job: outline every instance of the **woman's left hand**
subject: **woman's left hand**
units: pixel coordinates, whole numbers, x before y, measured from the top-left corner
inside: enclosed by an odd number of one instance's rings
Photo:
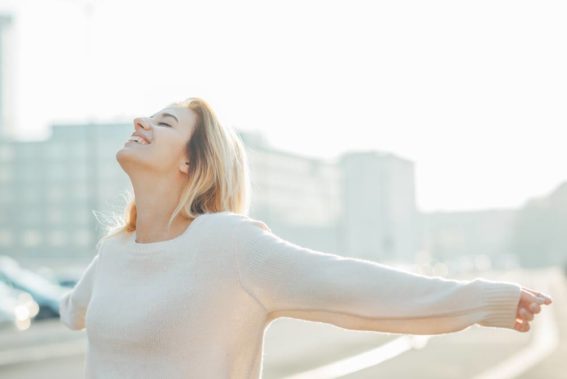
[[[521,295],[516,314],[516,321],[514,329],[520,332],[526,332],[530,330],[530,322],[534,319],[534,315],[540,313],[541,309],[541,305],[548,305],[552,303],[552,298],[547,295],[543,295],[541,292],[524,287],[522,287]]]

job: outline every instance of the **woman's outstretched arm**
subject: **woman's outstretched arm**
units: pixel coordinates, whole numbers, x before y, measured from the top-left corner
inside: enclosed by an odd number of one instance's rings
[[[99,254],[97,253],[84,271],[81,277],[72,290],[69,291],[61,297],[59,305],[60,319],[66,326],[73,330],[81,330],[85,328],[85,315],[91,296],[93,283],[99,258]]]
[[[247,216],[240,215],[232,234],[232,248],[242,287],[267,311],[269,320],[279,317],[289,317],[329,323],[349,329],[416,334],[440,334],[462,330],[474,324],[486,326],[514,329],[522,287],[516,283],[478,278],[470,281],[456,280],[420,275],[367,260],[344,257],[303,247],[285,240],[274,234],[264,222]]]

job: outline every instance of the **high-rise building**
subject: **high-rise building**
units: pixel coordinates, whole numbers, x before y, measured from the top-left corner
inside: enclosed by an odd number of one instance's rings
[[[313,249],[342,254],[339,243],[338,225],[343,207],[339,185],[340,173],[339,167],[333,163],[275,149],[266,144],[246,144],[246,138],[243,138],[249,159],[252,188],[251,214],[265,221],[275,233],[300,245]]]
[[[50,139],[39,141],[0,141],[0,254],[6,254],[25,259],[41,258],[46,259],[85,258],[93,254],[97,237],[104,231],[91,211],[114,209],[120,204],[110,204],[112,200],[120,200],[120,193],[128,188],[129,180],[119,168],[115,160],[115,153],[131,133],[130,126],[122,124],[85,124],[79,125],[54,125]]]
[[[15,53],[14,47],[13,28],[13,16],[6,14],[0,14],[0,139],[8,139],[13,135],[14,121],[14,87],[13,82],[15,75],[14,57]]]
[[[413,163],[400,158],[375,152],[346,154],[337,162],[315,159],[274,149],[258,134],[237,131],[244,144],[249,160],[252,191],[250,215],[266,222],[274,233],[290,241],[311,249],[372,260],[404,261],[411,260],[415,252],[415,216]],[[40,141],[0,141],[0,252],[27,261],[37,258],[56,262],[85,261],[94,254],[97,242],[104,232],[104,227],[99,222],[115,213],[122,214],[126,193],[132,191],[129,179],[116,160],[116,154],[134,130],[132,124],[92,124],[54,125],[50,138]]]
[[[368,152],[354,152],[342,155],[339,163],[342,173],[341,181],[342,193],[341,203],[344,207],[340,224],[341,248],[354,257],[378,261],[398,262],[403,264],[413,262],[418,246],[418,216],[415,199],[415,173],[413,162],[388,153],[370,151]]]

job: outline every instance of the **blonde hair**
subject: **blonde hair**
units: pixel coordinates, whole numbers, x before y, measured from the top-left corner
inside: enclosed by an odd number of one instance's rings
[[[192,220],[201,214],[213,212],[231,211],[239,214],[248,215],[250,207],[250,185],[248,161],[243,142],[233,129],[222,126],[216,115],[208,103],[199,97],[190,97],[188,99],[170,104],[170,106],[186,107],[196,113],[197,119],[194,130],[186,145],[186,155],[189,162],[187,183],[183,189],[177,205],[172,213],[168,222],[168,228],[179,214]],[[113,224],[107,226],[106,234],[98,242],[123,232],[132,232],[136,230],[136,220],[137,212],[135,197],[131,193],[124,209],[122,217],[113,215]]]

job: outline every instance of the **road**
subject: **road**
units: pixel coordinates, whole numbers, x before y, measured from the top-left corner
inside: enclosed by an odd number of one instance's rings
[[[543,280],[549,285],[548,291],[554,299],[553,306],[543,308],[549,315],[538,314],[529,333],[520,333],[512,330],[474,326],[464,331],[430,337],[422,348],[408,350],[379,364],[368,363],[368,355],[362,369],[354,364],[350,374],[335,377],[354,379],[372,378],[445,379],[464,378],[479,379],[482,375],[495,374],[503,378],[507,363],[519,367],[517,358],[522,358],[522,353],[530,353],[538,359],[511,376],[520,379],[563,379],[567,368],[567,280],[559,269],[547,269],[538,271],[512,271],[504,273],[490,272],[479,276],[494,280],[498,279],[516,281],[526,286],[537,288]],[[349,357],[355,363],[361,361],[362,354],[385,347],[401,338],[409,338],[400,335],[346,330],[333,325],[286,318],[274,320],[266,332],[262,379],[280,379],[307,372]],[[37,322],[26,332],[0,331],[0,376],[4,379],[51,378],[74,379],[83,377],[86,331],[77,332],[68,330],[56,320]],[[557,328],[551,330],[559,343],[550,351],[544,350],[541,357],[537,355],[538,335],[543,338],[538,345],[550,344],[549,337],[545,340],[544,331],[552,324]]]

